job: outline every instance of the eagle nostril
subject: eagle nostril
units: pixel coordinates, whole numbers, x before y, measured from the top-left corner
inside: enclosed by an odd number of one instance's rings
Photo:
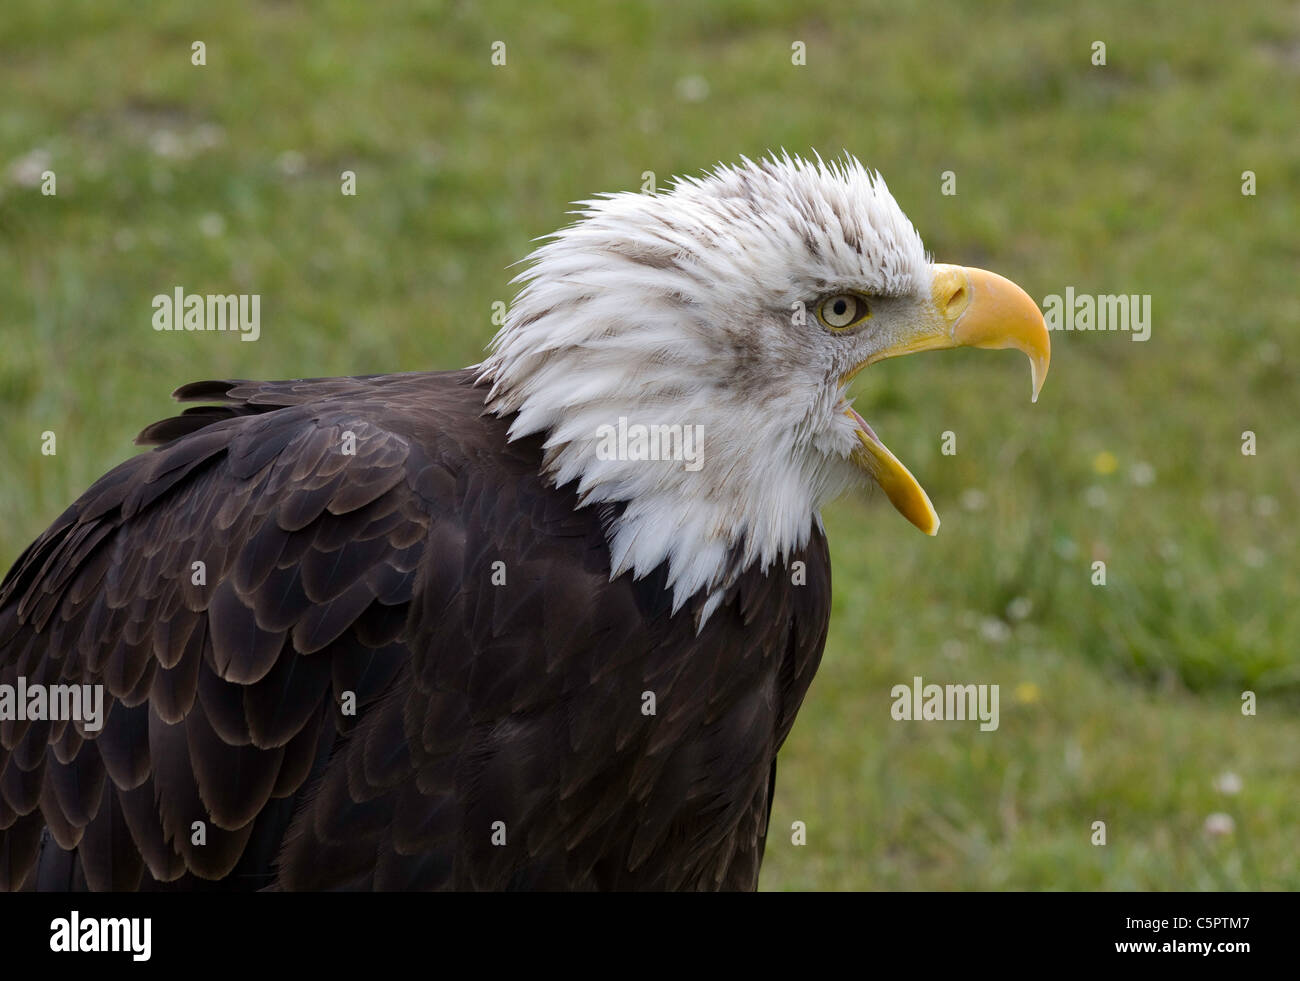
[[[948,298],[944,306],[944,315],[951,320],[959,316],[965,309],[969,301],[969,287],[963,282],[958,285]]]

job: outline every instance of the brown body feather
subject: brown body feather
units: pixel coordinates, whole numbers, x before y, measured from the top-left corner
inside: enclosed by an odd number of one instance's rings
[[[471,371],[262,383],[202,382],[178,390],[181,400],[213,402],[146,428],[140,441],[166,444],[126,462],[99,480],[23,553],[0,587],[0,683],[104,684],[105,725],[95,733],[77,721],[0,721],[0,888],[101,889],[754,888],[771,804],[775,759],[820,660],[829,612],[829,559],[820,529],[801,553],[808,583],[794,586],[788,567],[746,571],[697,635],[697,596],[673,616],[663,568],[637,582],[626,574],[610,582],[605,529],[615,506],[579,508],[572,486],[554,489],[541,476],[541,438],[507,442],[508,422],[486,414]],[[657,714],[642,714],[642,693],[654,692]],[[506,844],[493,844],[494,822],[504,822]],[[206,583],[193,583],[194,562],[204,562]],[[194,845],[194,822],[202,822],[207,841]],[[355,455],[342,452],[347,432],[355,435]]]

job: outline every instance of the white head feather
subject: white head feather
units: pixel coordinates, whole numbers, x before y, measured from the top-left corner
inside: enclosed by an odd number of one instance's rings
[[[846,289],[905,306],[928,291],[932,277],[921,239],[880,178],[851,157],[832,163],[783,155],[685,178],[660,195],[620,193],[580,202],[579,220],[532,253],[519,293],[480,373],[492,385],[486,403],[498,415],[516,414],[509,436],[546,433],[545,471],[558,487],[575,480],[582,503],[622,502],[625,509],[609,530],[612,577],[630,571],[639,579],[666,561],[675,609],[700,590],[708,591],[701,624],[741,572],[757,561],[763,569],[806,544],[824,503],[866,478],[847,458],[857,443],[854,421],[845,414],[843,376],[863,359],[862,335],[835,337],[812,312],[818,299]],[[700,468],[689,470],[683,460],[603,459],[602,442],[623,417],[628,425],[702,426]]]

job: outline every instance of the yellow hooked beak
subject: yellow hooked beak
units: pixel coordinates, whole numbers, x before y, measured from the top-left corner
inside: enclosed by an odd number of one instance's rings
[[[1019,349],[1030,358],[1033,390],[1032,401],[1036,401],[1050,362],[1050,340],[1044,318],[1036,303],[1017,285],[1000,276],[982,269],[934,264],[931,297],[922,316],[902,326],[897,336],[842,378],[843,385],[866,366],[893,357],[923,351],[966,347]],[[935,535],[941,522],[924,489],[851,407],[847,412],[858,424],[859,447],[853,452],[853,460],[874,479],[900,513],[928,535]]]

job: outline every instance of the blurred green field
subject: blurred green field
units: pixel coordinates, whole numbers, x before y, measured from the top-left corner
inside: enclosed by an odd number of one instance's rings
[[[162,3],[6,1],[0,21],[0,560],[4,568],[89,482],[128,454],[141,427],[172,412],[167,393],[181,382],[210,377],[274,378],[458,367],[482,358],[493,301],[510,299],[508,266],[566,219],[567,202],[778,148],[854,153],[881,172],[938,260],[991,267],[1040,297],[1061,292],[1151,294],[1153,335],[1058,333],[1043,398],[1031,407],[1023,357],[962,351],[898,360],[859,375],[857,406],[928,489],[945,523],[937,539],[923,538],[882,499],[842,502],[826,515],[835,565],[835,612],[824,664],[783,754],[762,886],[767,889],[1300,889],[1300,545],[1294,520],[1300,489],[1300,383],[1297,379],[1300,13],[1273,0],[1215,3],[959,4],[720,2],[701,9],[655,4],[415,3],[398,10],[351,2],[232,2],[199,14]],[[150,299],[180,284],[190,292],[261,293],[262,339],[153,332]],[[892,722],[889,689],[918,675],[927,681],[1001,684],[1001,728]],[[53,198],[33,186],[46,168],[58,175]],[[339,194],[340,171],[356,171],[357,196]],[[1214,812],[1232,815],[1233,831],[1206,831]],[[1107,586],[1091,585],[1092,561],[1108,563]],[[1241,777],[1238,794],[1215,789],[1225,772]],[[1245,689],[1258,694],[1257,716],[1239,711]],[[191,42],[206,43],[206,67],[191,65]],[[44,431],[57,433],[57,456],[40,454]],[[1258,454],[1241,454],[1242,431],[1256,432]],[[940,454],[943,431],[957,434],[957,455]],[[1258,195],[1242,196],[1244,170],[1257,174]],[[942,172],[956,173],[957,195],[940,194]],[[492,42],[506,42],[506,66],[491,65]],[[1107,845],[1089,843],[1096,820],[1107,822]],[[790,843],[794,821],[806,822],[807,845]],[[1090,63],[1096,40],[1107,43],[1107,65]],[[793,42],[806,44],[807,65],[791,65]]]

